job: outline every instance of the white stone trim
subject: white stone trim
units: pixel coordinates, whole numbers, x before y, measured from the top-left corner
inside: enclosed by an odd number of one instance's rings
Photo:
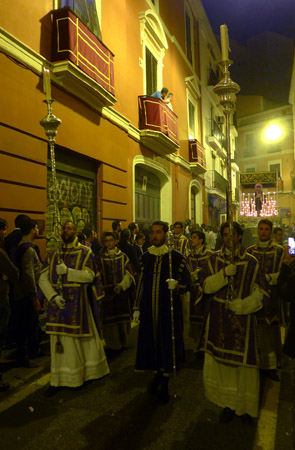
[[[42,56],[1,27],[0,28],[0,49],[3,53],[8,55],[14,58],[35,72],[36,74],[41,75],[44,64],[47,64],[47,60]]]
[[[190,182],[188,195],[189,197],[189,219],[191,219],[192,218],[191,213],[191,190],[194,186],[195,187],[197,188],[199,192],[197,198],[200,213],[198,214],[198,218],[196,214],[196,223],[200,223],[199,224],[203,223],[203,202],[204,204],[203,196],[202,187],[198,181],[194,179]],[[196,211],[197,213],[197,205],[195,205]]]

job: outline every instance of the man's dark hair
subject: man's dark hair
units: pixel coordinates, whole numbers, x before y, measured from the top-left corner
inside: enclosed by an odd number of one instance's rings
[[[8,224],[6,220],[4,219],[0,219],[0,230],[5,230],[8,226]]]
[[[133,232],[137,227],[138,226],[136,222],[132,222],[128,225],[128,229],[133,233]]]
[[[153,222],[150,228],[151,231],[152,226],[156,225],[158,226],[162,226],[164,233],[167,233],[169,228],[169,226],[167,222],[161,221],[157,221]]]
[[[20,214],[16,216],[14,223],[15,223],[15,227],[17,228],[21,228],[21,225],[24,220],[30,219],[31,218],[27,215],[23,214]]]
[[[117,233],[110,231],[104,231],[102,237],[102,241],[104,241],[107,236],[111,236],[112,237],[116,240],[118,240],[118,236]]]
[[[205,234],[201,231],[197,230],[193,230],[192,232],[191,230],[191,237],[193,234],[197,234],[200,240],[201,238],[202,240],[204,245],[206,239]]]
[[[129,241],[131,234],[130,230],[129,228],[125,228],[121,231],[120,236],[120,243],[124,242],[124,243]]]
[[[29,219],[24,219],[21,224],[20,228],[24,236],[28,235],[32,229],[36,227],[37,223],[35,220],[28,218]]]
[[[273,230],[273,234],[275,234],[279,231],[283,232],[283,229],[280,227],[275,227]]]
[[[168,93],[168,89],[164,87],[161,89],[161,94],[167,94]]]
[[[64,226],[68,223],[74,224],[73,225],[73,227],[76,232],[77,230],[77,226],[73,221],[69,220],[68,220],[64,222],[63,225]]]
[[[273,224],[270,220],[266,219],[261,219],[258,224],[258,228],[260,225],[261,224],[262,224],[270,226],[270,227],[272,231],[273,225]]]
[[[118,227],[119,226],[121,225],[121,221],[120,220],[116,220],[112,222],[112,227],[113,231],[116,231]]]
[[[138,240],[143,238],[144,236],[145,238],[145,234],[140,232],[136,234],[135,241],[138,242]]]
[[[243,234],[243,230],[241,226],[237,222],[233,222],[233,228],[235,229],[238,236],[242,236]],[[226,222],[222,224],[220,228],[220,233],[222,237],[223,235],[224,229],[230,227],[229,222]]]
[[[77,236],[78,238],[78,242],[83,244],[83,242],[84,244],[86,240],[86,236],[83,232],[79,232]]]
[[[184,226],[182,222],[178,221],[177,221],[173,224],[173,228],[174,227],[178,225],[181,226],[182,229]]]
[[[86,224],[82,232],[84,235],[85,233],[86,238],[90,237],[92,234],[92,233],[94,230],[91,224]]]

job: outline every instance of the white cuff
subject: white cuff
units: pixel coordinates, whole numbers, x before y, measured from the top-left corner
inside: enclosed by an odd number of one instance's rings
[[[267,274],[269,275],[271,279],[270,278],[269,284],[273,286],[278,284],[277,283],[278,277],[280,272],[276,272],[278,273],[271,273]]]
[[[119,283],[123,290],[124,291],[126,291],[130,286],[132,282],[132,279],[129,273],[127,271],[123,278],[121,282]]]
[[[91,283],[94,279],[94,275],[90,270],[86,269],[81,270],[71,269],[69,268],[68,270],[67,279],[69,282],[86,283]]]
[[[40,274],[39,281],[39,286],[47,300],[50,301],[53,296],[57,295],[57,293],[52,286],[50,282],[48,277],[49,273],[49,269],[45,269],[47,270],[45,271]]]
[[[228,278],[223,276],[223,270],[222,268],[219,272],[206,278],[204,282],[204,293],[209,294],[214,293],[220,290],[220,289],[228,284]]]
[[[261,291],[258,289],[254,289],[254,291],[248,296],[242,299],[236,299],[229,303],[229,306],[232,311],[237,315],[245,315],[249,314],[254,313],[261,309],[263,305],[262,298],[263,300],[263,295]]]

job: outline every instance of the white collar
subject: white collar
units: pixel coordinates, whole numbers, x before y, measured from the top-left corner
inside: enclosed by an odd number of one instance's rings
[[[269,246],[271,242],[271,240],[265,241],[260,241],[259,239],[258,243],[258,247],[260,247],[265,248]]]
[[[162,244],[164,245],[158,247],[153,245],[154,246],[149,247],[148,250],[149,253],[154,255],[157,256],[161,256],[167,253],[168,253],[168,248],[166,244]]]

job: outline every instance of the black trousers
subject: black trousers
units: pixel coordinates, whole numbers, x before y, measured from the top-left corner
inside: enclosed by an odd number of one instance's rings
[[[32,303],[32,299],[30,297],[26,297],[18,301],[15,301],[15,310],[16,332],[16,358],[19,363],[23,362],[29,358],[37,355],[39,350],[39,339],[38,335],[39,319],[39,313],[34,310]]]

